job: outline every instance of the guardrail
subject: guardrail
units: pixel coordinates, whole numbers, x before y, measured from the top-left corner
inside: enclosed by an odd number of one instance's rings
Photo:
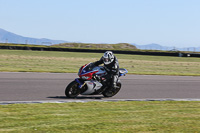
[[[35,47],[19,46],[0,46],[0,49],[4,49],[21,50],[27,50],[44,51],[56,51],[73,52],[86,52],[99,53],[103,53],[108,50],[89,49],[83,49],[67,48],[50,47]],[[185,57],[200,57],[200,54],[196,53],[189,53],[173,52],[154,52],[138,51],[125,51],[117,50],[113,50],[112,49],[113,53],[120,54],[129,54],[140,55],[144,55],[161,56],[168,56]]]

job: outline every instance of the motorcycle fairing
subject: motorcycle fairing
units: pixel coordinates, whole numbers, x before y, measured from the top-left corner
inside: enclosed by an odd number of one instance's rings
[[[103,76],[107,74],[107,73],[103,66],[97,66],[92,69],[98,71],[96,74],[99,76]]]
[[[88,95],[93,93],[100,89],[103,85],[99,82],[97,81],[92,80],[88,81],[85,81],[85,82],[87,86],[87,90],[86,91],[81,94],[83,95]]]
[[[87,65],[82,66],[79,71],[79,74],[78,74],[80,78],[83,78],[87,80],[91,80],[93,76],[93,74],[94,74],[98,72],[98,70],[93,70],[89,69],[91,68],[90,64],[85,64]]]

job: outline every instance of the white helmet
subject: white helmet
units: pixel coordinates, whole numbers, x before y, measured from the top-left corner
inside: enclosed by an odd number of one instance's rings
[[[114,56],[112,52],[110,51],[106,51],[103,56],[103,60],[104,64],[108,65],[109,64],[114,61]]]

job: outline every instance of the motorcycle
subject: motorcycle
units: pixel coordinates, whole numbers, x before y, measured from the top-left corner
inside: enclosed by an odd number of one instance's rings
[[[93,63],[89,63],[87,64],[86,64],[80,68],[78,74],[79,78],[76,78],[75,80],[68,84],[68,85],[65,90],[65,93],[66,97],[71,98],[75,98],[79,95],[101,95],[101,94],[105,97],[111,97],[117,94],[121,88],[121,86],[122,86],[120,81],[119,78],[116,84],[117,88],[113,89],[110,84],[111,81],[104,78],[103,78],[107,73],[104,67],[102,66],[94,66]],[[119,77],[124,76],[129,71],[125,70],[127,69],[121,68],[119,70]]]

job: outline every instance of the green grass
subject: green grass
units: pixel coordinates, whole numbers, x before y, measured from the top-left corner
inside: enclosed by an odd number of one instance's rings
[[[200,132],[200,102],[190,102],[166,101],[158,102],[160,101],[148,102],[136,101],[134,102],[94,102],[82,103],[42,104],[22,104],[0,105],[0,132],[71,132],[130,132],[186,132],[184,133],[193,132]],[[102,53],[89,53],[67,52],[27,51],[13,50],[0,50],[0,71],[19,72],[74,72],[76,73],[81,65],[98,60],[102,55]],[[159,56],[124,55],[120,54],[115,54],[119,60],[120,66],[128,69],[129,73],[138,74],[151,74],[174,75],[191,75],[200,76],[200,58],[163,57]]]
[[[70,52],[64,52],[42,51],[34,51],[12,50],[0,50],[0,71],[3,72],[48,72],[65,73],[69,72],[77,73],[78,69],[83,65],[90,62],[93,62],[100,59],[103,53],[92,53]],[[184,57],[180,57],[158,56],[152,56],[134,55],[116,54],[119,61],[120,67],[125,68],[129,71],[129,74],[140,74],[163,75],[175,75],[200,76],[200,58]]]
[[[0,132],[71,132],[114,132],[160,132],[186,132],[184,133],[193,132],[200,132],[200,102],[191,102],[169,101],[160,101],[148,102],[136,101],[130,102],[99,102],[77,103],[69,103],[55,104],[51,103],[45,104],[20,104],[4,105],[0,105]]]

